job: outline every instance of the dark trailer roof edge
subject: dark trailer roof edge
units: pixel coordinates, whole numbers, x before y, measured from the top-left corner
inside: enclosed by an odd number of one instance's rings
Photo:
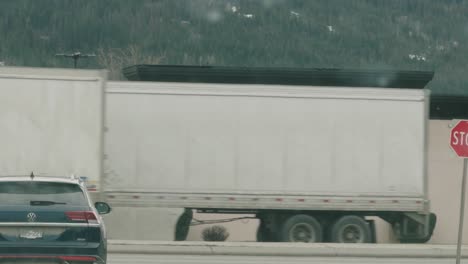
[[[405,88],[416,88],[423,89],[433,78],[435,72],[423,71],[381,70],[345,69],[301,68],[281,68],[247,67],[205,66],[161,65],[143,65],[130,66],[123,69],[123,74],[128,80],[135,81],[185,82],[204,83],[258,84],[329,86],[364,87]]]
[[[413,71],[383,70],[325,69],[279,68],[257,68],[210,66],[184,66],[162,65],[135,65],[122,69],[127,79],[137,81],[189,82],[208,83],[264,84],[306,85],[329,86],[370,87],[423,89],[433,78],[435,72]],[[461,119],[468,118],[468,96],[452,95],[440,95],[432,94],[430,100],[430,118],[440,120]]]

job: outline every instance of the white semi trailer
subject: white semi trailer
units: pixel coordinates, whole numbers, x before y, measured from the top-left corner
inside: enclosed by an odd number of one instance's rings
[[[226,79],[218,75],[211,82],[208,77],[201,81],[177,81],[177,73],[183,71],[185,75],[193,69],[201,76],[204,67],[169,68],[173,75],[168,82],[168,75],[160,74],[162,81],[144,82],[108,82],[106,94],[106,147],[107,165],[112,173],[112,181],[106,187],[106,197],[113,206],[138,207],[186,208],[186,213],[179,219],[178,239],[183,239],[188,227],[193,209],[208,213],[233,213],[255,214],[260,221],[257,237],[259,241],[308,242],[372,242],[372,227],[364,218],[371,216],[380,217],[392,225],[396,237],[403,242],[424,242],[430,239],[435,223],[435,215],[430,213],[427,191],[427,135],[429,92],[424,89],[402,89],[374,87],[346,87],[300,84],[230,83],[226,80],[233,76],[227,68],[224,72]],[[376,78],[376,84],[387,82],[374,72],[366,78]],[[406,78],[419,77],[418,73],[408,73]],[[155,69],[167,74],[167,69],[162,66]],[[433,77],[430,73],[425,81],[421,88]]]
[[[325,86],[321,83],[295,83],[291,85],[280,82],[262,83],[252,80],[241,83],[230,82],[231,70],[211,80],[200,82],[191,78],[182,82],[106,82],[105,71],[94,71],[0,67],[0,144],[3,150],[0,154],[0,175],[25,175],[32,171],[37,174],[60,176],[72,174],[84,177],[95,197],[104,198],[116,209],[109,217],[109,236],[122,239],[155,239],[162,234],[152,234],[151,230],[169,230],[165,236],[172,239],[177,221],[176,240],[183,239],[187,233],[193,210],[211,213],[253,213],[261,222],[257,236],[259,241],[350,242],[371,242],[373,230],[364,217],[377,216],[392,224],[396,237],[405,242],[425,242],[431,237],[436,217],[430,213],[427,196],[426,149],[428,113],[428,91],[421,89],[396,89]],[[196,70],[196,76],[203,76],[207,69],[202,67],[170,68],[177,80],[179,70]],[[135,227],[142,227],[130,237],[128,230]],[[150,226],[143,226],[140,221],[152,219]],[[407,78],[419,77],[418,73],[410,73]],[[167,218],[155,212],[169,212]],[[389,80],[378,77],[378,84]],[[373,78],[380,74],[375,73],[366,77]],[[425,83],[431,79],[423,77]]]
[[[99,194],[103,172],[103,149],[104,91],[108,73],[104,71],[5,67],[0,67],[0,147],[0,176],[28,175],[32,173],[37,175],[66,177],[74,175],[87,181],[88,189],[95,195]]]

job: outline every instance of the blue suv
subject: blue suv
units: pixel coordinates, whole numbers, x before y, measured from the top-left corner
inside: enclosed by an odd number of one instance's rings
[[[108,204],[101,202],[93,204],[84,184],[79,178],[32,177],[0,177],[0,262],[34,261],[36,263],[106,263],[107,249],[106,233],[104,223],[100,215],[109,213],[111,209]]]

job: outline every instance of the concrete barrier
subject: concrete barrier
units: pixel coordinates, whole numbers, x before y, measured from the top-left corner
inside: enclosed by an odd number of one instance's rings
[[[142,254],[158,254],[165,255],[169,254],[182,255],[231,255],[254,256],[284,256],[325,257],[330,256],[335,257],[392,258],[454,258],[456,251],[456,245],[410,244],[317,244],[293,243],[272,243],[228,242],[173,242],[143,241],[113,240],[109,242],[109,253]],[[462,254],[464,258],[468,258],[468,246],[463,246]]]

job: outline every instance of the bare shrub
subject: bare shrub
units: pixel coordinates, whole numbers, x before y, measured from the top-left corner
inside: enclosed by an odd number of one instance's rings
[[[225,227],[217,225],[209,227],[208,227],[203,230],[202,232],[202,236],[204,241],[224,241],[229,237],[229,233]]]
[[[125,49],[116,48],[104,49],[99,49],[97,53],[98,64],[109,71],[109,80],[121,80],[125,79],[122,73],[122,68],[138,64],[158,64],[164,59],[164,55],[158,56],[147,55],[142,52],[142,49],[134,45],[131,45]]]

